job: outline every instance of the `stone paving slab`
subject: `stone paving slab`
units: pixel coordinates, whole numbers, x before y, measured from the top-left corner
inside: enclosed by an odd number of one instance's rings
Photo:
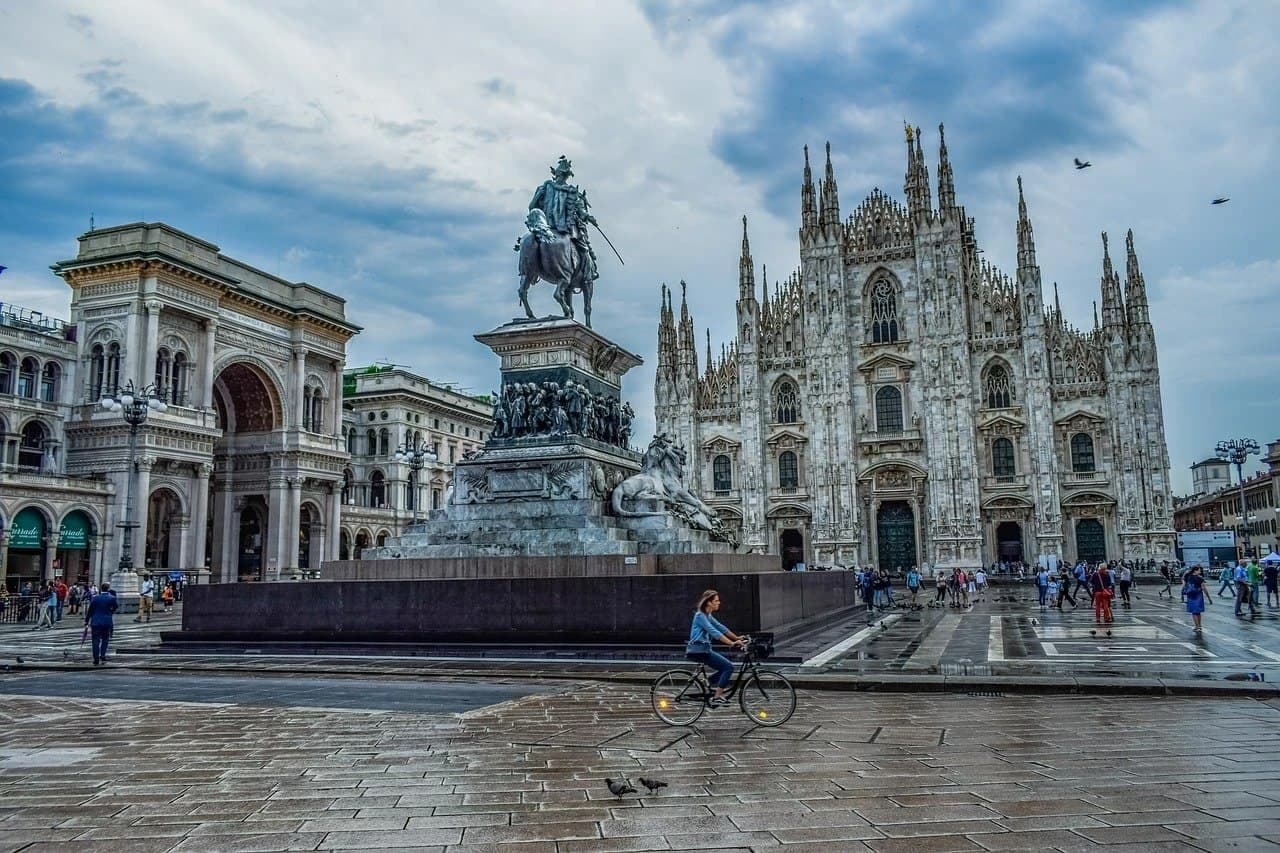
[[[0,764],[0,851],[240,851],[439,850],[552,851],[738,850],[801,853],[810,850],[1266,850],[1280,837],[1280,708],[1250,698],[1031,696],[802,692],[796,717],[780,730],[757,730],[735,709],[716,710],[675,740],[649,709],[647,691],[626,685],[588,683],[458,715],[85,699],[0,696],[0,754],[27,759]],[[645,775],[671,783],[659,793],[612,797],[602,779]]]

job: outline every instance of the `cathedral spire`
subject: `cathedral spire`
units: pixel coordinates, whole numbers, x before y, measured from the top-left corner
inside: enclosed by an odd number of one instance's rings
[[[1094,329],[1096,330],[1100,328],[1098,310],[1098,304],[1097,300],[1093,300],[1093,307]]]
[[[923,160],[923,152],[919,141],[920,129],[907,126],[905,130],[906,134],[908,168],[904,187],[910,214],[915,218],[927,215],[931,207],[930,193],[927,170]]]
[[[929,176],[923,150],[921,129],[917,126],[915,130],[916,140],[915,156],[920,176],[920,184],[924,211],[929,212],[932,208],[932,192],[929,182]]]
[[[1102,304],[1102,318],[1103,328],[1116,327],[1122,327],[1125,323],[1124,307],[1118,278],[1115,273],[1109,253],[1108,239],[1106,232],[1102,232],[1102,238],[1104,250],[1103,265],[1103,273],[1101,282]]]
[[[660,315],[657,333],[658,339],[657,365],[656,372],[659,380],[670,371],[675,361],[675,331],[669,298],[671,293],[664,282],[661,287],[661,296]]]
[[[745,301],[755,299],[753,259],[751,255],[747,230],[747,218],[744,214],[742,219],[743,225],[743,232],[740,262],[740,290],[739,301]]]
[[[1036,256],[1032,224],[1029,218],[1020,175],[1017,179],[1018,195],[1018,211],[1017,242],[1018,264],[1020,268],[1036,267]]]
[[[939,209],[944,212],[956,206],[952,166],[950,165],[945,139],[944,125],[940,123],[939,128],[940,139],[938,181],[938,201]]]
[[[695,334],[693,322],[687,305],[687,283],[681,279],[682,298],[677,348],[679,364],[687,377],[697,377],[697,358]]]
[[[1056,281],[1053,283],[1055,315],[1060,320],[1062,315],[1060,301],[1058,284]]]
[[[706,363],[705,370],[709,375],[712,371],[713,361],[711,343],[711,331],[709,327],[706,330]]]
[[[1127,320],[1131,327],[1149,324],[1148,304],[1144,280],[1140,270],[1134,246],[1133,231],[1128,229],[1126,239],[1126,270],[1125,297]]]
[[[818,211],[815,192],[809,160],[807,144],[804,148],[804,163],[801,204],[802,208],[801,229],[803,231],[816,227],[818,223]]]
[[[767,273],[767,265],[762,265],[762,292],[761,315],[762,319],[766,319],[769,315],[770,300]]]
[[[831,145],[828,140],[826,147],[825,175],[822,184],[821,224],[825,226],[839,225],[840,219],[838,195],[838,191],[831,158]]]

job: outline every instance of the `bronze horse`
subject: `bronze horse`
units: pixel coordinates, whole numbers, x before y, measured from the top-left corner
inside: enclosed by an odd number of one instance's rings
[[[575,317],[572,302],[573,293],[582,293],[585,325],[591,328],[591,304],[594,282],[588,274],[580,251],[567,234],[558,234],[550,228],[543,211],[535,208],[529,212],[526,222],[529,230],[514,247],[518,253],[519,297],[529,319],[536,319],[528,301],[528,292],[531,286],[541,280],[555,285],[554,297],[563,311],[563,318],[571,319]]]

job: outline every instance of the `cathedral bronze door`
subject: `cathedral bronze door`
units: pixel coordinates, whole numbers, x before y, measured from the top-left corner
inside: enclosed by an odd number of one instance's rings
[[[908,568],[917,564],[917,557],[914,520],[914,514],[910,506],[904,501],[890,501],[882,504],[877,515],[877,543],[878,559],[877,568],[882,568],[891,572],[900,569],[905,572]]]
[[[1106,550],[1105,531],[1101,523],[1095,519],[1081,519],[1076,526],[1076,545],[1077,559],[1093,563],[1106,561]]]

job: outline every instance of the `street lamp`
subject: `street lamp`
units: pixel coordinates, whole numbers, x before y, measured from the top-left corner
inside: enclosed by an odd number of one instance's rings
[[[1247,438],[1218,441],[1215,451],[1218,457],[1237,467],[1241,505],[1241,531],[1244,538],[1242,556],[1247,557],[1251,555],[1249,520],[1244,488],[1243,465],[1249,456],[1260,454],[1260,446],[1255,440]]]
[[[416,442],[409,441],[401,444],[393,454],[393,460],[399,463],[407,463],[413,473],[413,490],[420,489],[420,472],[427,463],[433,464],[438,461],[438,457],[425,442],[420,440]],[[413,508],[413,521],[417,522],[420,501],[418,496],[415,492],[412,496]]]
[[[167,409],[162,390],[152,384],[138,390],[130,380],[123,389],[119,389],[113,394],[106,392],[98,403],[103,410],[121,415],[130,428],[126,489],[125,520],[117,526],[124,530],[117,571],[112,578],[112,584],[119,596],[135,594],[138,588],[137,577],[133,566],[132,543],[132,530],[137,526],[134,521],[134,479],[135,473],[138,429],[147,419],[150,412],[164,413]]]

